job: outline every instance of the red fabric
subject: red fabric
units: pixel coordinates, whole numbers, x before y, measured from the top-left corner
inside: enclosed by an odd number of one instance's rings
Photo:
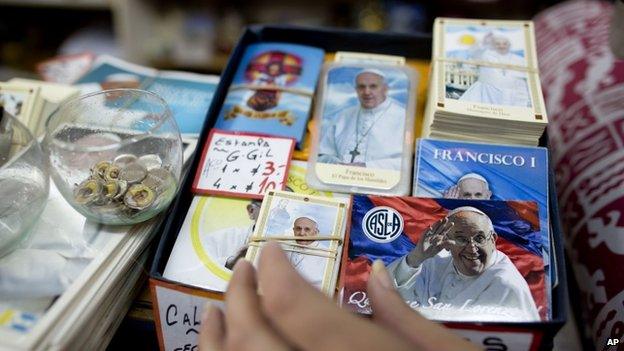
[[[561,217],[563,223],[566,247],[581,295],[580,303],[584,310],[583,324],[587,325],[597,347],[604,348],[609,338],[620,339],[620,345],[624,340],[624,238],[624,159],[624,61],[614,58],[608,46],[608,35],[613,7],[611,3],[596,1],[572,1],[551,8],[534,18],[542,87],[549,116],[548,132],[556,178]]]
[[[400,212],[404,219],[404,232],[413,243],[417,243],[424,232],[429,226],[446,216],[447,210],[442,207],[433,199],[426,198],[388,197],[369,196],[371,202],[376,206],[386,206],[395,208]]]

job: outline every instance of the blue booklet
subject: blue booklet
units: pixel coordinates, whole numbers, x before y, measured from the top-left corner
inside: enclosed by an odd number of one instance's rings
[[[310,111],[312,99],[324,57],[323,49],[306,46],[281,43],[259,43],[248,46],[241,60],[220,113],[215,128],[225,130],[253,132],[293,138],[300,144],[303,140]]]
[[[134,64],[109,56],[99,56],[92,69],[78,80],[77,87],[81,89],[81,94],[107,89],[126,88],[143,89],[156,93],[166,101],[170,108],[182,134],[189,137],[197,137],[201,131],[214,93],[219,82],[218,76],[191,73],[175,71],[160,71],[155,69]]]
[[[412,195],[422,197],[491,200],[533,200],[539,205],[539,219],[541,231],[543,256],[545,263],[549,266],[550,250],[548,203],[548,156],[546,148],[472,143],[422,138],[417,141]]]

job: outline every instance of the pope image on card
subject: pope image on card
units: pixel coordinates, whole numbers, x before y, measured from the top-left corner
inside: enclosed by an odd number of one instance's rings
[[[227,287],[235,263],[246,255],[255,226],[259,216],[262,201],[258,199],[247,199],[207,196],[194,196],[185,219],[177,238],[164,272],[164,277],[171,280],[215,291],[223,292]],[[320,192],[311,188],[305,183],[306,163],[299,161],[293,161],[289,169],[286,189],[296,193],[340,199],[344,202],[348,202],[350,197],[340,194],[334,194],[327,192]],[[293,253],[295,263],[301,266],[303,256]],[[291,233],[292,228],[285,228],[285,233]]]
[[[298,143],[302,142],[310,110],[311,102],[323,59],[324,54],[323,50],[308,46],[280,43],[257,43],[247,47],[241,60],[218,118],[216,127],[226,130],[254,132],[294,138]]]
[[[410,93],[415,84],[410,70],[403,67],[388,67],[357,64],[336,64],[326,70],[323,92],[320,98],[322,107],[317,109],[317,119],[321,127],[316,149],[311,161],[314,165],[312,178],[317,178],[319,184],[331,184],[341,186],[357,186],[388,191],[396,187],[408,165],[412,159],[406,156],[406,145],[411,145],[411,140],[406,135],[406,126],[410,125],[414,102]]]
[[[328,295],[332,295],[335,287],[343,238],[347,204],[344,200],[336,200],[284,192],[270,192],[265,198],[246,258],[256,264],[263,244],[271,240],[278,240],[294,268],[311,284]]]
[[[528,322],[546,319],[549,307],[547,303],[537,205],[533,202],[521,201],[491,201],[417,198],[413,197],[384,197],[356,195],[353,200],[348,256],[346,260],[343,279],[343,305],[362,313],[371,313],[366,294],[366,284],[373,260],[380,259],[385,264],[399,292],[407,304],[428,318],[443,321],[487,321]]]
[[[461,60],[465,62],[446,62],[446,97],[461,101],[482,103],[486,104],[531,107],[531,102],[527,80],[528,78],[526,71],[515,69],[498,67],[497,64],[523,67],[527,67],[526,52],[526,44],[524,38],[524,28],[489,25],[455,24],[446,24],[444,28],[444,48],[446,58]]]

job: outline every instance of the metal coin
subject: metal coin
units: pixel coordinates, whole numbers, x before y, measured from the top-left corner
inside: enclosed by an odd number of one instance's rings
[[[92,175],[97,177],[101,179],[104,179],[106,172],[111,165],[111,163],[107,161],[100,161],[93,167],[92,171]]]
[[[137,163],[133,163],[124,168],[120,170],[119,174],[118,179],[126,181],[129,184],[133,184],[137,183],[141,181],[145,178],[147,174],[147,170],[141,165]]]
[[[104,184],[103,189],[103,197],[107,199],[114,199],[118,193],[120,189],[120,188],[117,181],[113,180],[109,180]]]
[[[142,156],[138,158],[137,162],[145,167],[148,171],[151,170],[159,168],[162,166],[162,160],[158,155],[154,154],[148,154]]]
[[[114,199],[118,199],[122,198],[125,194],[127,190],[128,186],[128,184],[126,181],[122,180],[117,180],[116,182],[118,186],[118,190],[116,196],[115,194]]]
[[[163,168],[158,168],[149,171],[146,177],[142,182],[145,185],[154,190],[158,193],[161,193],[174,184],[174,179],[172,174],[167,170]]]
[[[74,199],[77,203],[81,205],[85,205],[93,203],[100,199],[100,195],[102,191],[102,185],[100,181],[93,179],[88,179],[77,186],[74,191]]]
[[[135,155],[131,154],[120,154],[122,155],[118,155],[113,161],[113,164],[123,168],[137,161],[137,157]]]
[[[119,166],[115,165],[110,165],[112,166],[109,166],[105,173],[104,178],[104,180],[109,181],[113,181],[118,179],[121,169]]]
[[[124,197],[124,202],[128,207],[133,209],[142,210],[150,206],[154,201],[156,196],[154,191],[148,187],[142,184],[135,184],[130,186]]]

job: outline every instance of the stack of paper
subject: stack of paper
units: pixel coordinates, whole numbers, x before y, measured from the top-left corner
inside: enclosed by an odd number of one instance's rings
[[[422,136],[444,139],[536,146],[547,124],[547,119],[540,85],[532,21],[496,21],[437,18],[434,27],[433,56],[428,99]]]

